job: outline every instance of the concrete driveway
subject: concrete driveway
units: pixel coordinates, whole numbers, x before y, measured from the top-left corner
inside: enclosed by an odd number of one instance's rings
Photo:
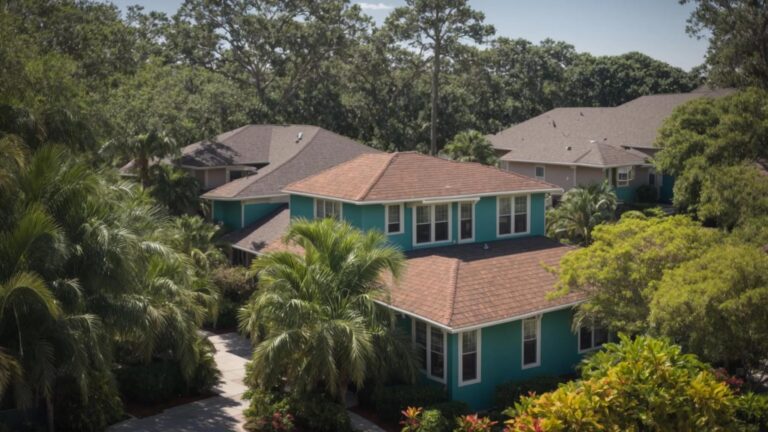
[[[228,333],[219,335],[208,334],[208,338],[216,347],[215,359],[222,376],[221,382],[217,387],[218,396],[171,408],[151,417],[130,419],[107,428],[109,432],[162,432],[175,431],[186,432],[245,431],[243,427],[245,421],[243,413],[249,404],[240,398],[247,388],[243,383],[246,363],[250,360],[251,350],[250,342],[236,333]]]

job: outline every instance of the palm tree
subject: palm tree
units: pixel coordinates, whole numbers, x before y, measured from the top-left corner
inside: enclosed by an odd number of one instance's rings
[[[576,244],[587,245],[592,241],[591,233],[595,226],[610,220],[614,217],[617,206],[617,198],[613,189],[607,182],[574,188],[565,193],[558,206],[548,211],[546,221],[548,236]]]
[[[114,154],[133,159],[136,166],[141,184],[146,188],[149,184],[149,168],[150,162],[175,154],[178,150],[175,140],[161,131],[153,130],[145,132],[130,136],[127,138],[118,139],[107,142],[101,151],[105,154],[109,155]]]
[[[410,345],[404,338],[399,338],[394,330],[391,314],[374,302],[382,293],[382,278],[389,274],[396,278],[404,267],[404,257],[399,250],[388,244],[384,235],[376,231],[362,232],[343,222],[326,219],[313,222],[301,220],[292,223],[285,240],[303,248],[303,256],[287,251],[272,252],[254,261],[252,270],[259,273],[260,289],[255,296],[240,312],[240,329],[249,334],[255,344],[252,367],[254,385],[270,389],[284,380],[289,387],[300,394],[322,390],[343,403],[349,382],[361,387],[365,379],[391,367],[398,368],[412,379],[414,367]]]
[[[443,154],[450,159],[463,162],[475,162],[487,165],[495,165],[498,160],[490,143],[483,134],[475,130],[469,130],[459,133],[444,147]]]
[[[199,202],[198,197],[200,188],[198,180],[182,170],[169,165],[158,165],[151,166],[149,175],[152,187],[151,195],[156,198],[159,202],[167,206],[171,214],[176,215],[193,214],[199,209]]]

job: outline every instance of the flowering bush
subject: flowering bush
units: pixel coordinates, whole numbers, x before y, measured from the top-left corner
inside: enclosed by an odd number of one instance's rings
[[[400,423],[403,427],[401,432],[444,432],[449,430],[448,423],[438,410],[424,410],[418,407],[409,407],[401,412],[403,419]]]
[[[459,417],[457,420],[457,427],[454,432],[490,432],[493,426],[497,424],[497,422],[493,421],[486,417],[480,417],[476,414]]]
[[[604,350],[585,360],[582,366],[582,379],[564,384],[555,391],[538,396],[523,397],[517,405],[505,413],[515,418],[506,422],[506,432],[626,430],[632,431],[645,430],[655,431],[668,430],[739,430],[735,415],[738,401],[726,383],[717,379],[711,368],[690,354],[683,354],[679,346],[648,337],[639,337],[633,340],[621,335],[621,343],[605,345]]]

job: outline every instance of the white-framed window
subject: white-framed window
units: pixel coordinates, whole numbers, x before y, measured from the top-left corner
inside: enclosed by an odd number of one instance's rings
[[[414,244],[419,245],[448,241],[451,239],[450,226],[451,215],[450,208],[450,204],[421,205],[414,206],[414,215],[415,227],[413,235]]]
[[[540,366],[540,353],[541,339],[540,332],[541,316],[537,316],[522,320],[522,367],[523,369]]]
[[[474,218],[475,208],[474,202],[461,202],[459,205],[459,241],[470,241],[474,239]]]
[[[328,218],[333,218],[339,220],[341,219],[342,211],[342,203],[338,201],[329,200],[323,199],[315,199],[315,216],[317,219]]]
[[[529,195],[520,195],[518,196],[501,196],[497,198],[497,235],[502,236],[516,234],[523,234],[529,232],[529,210],[530,202]]]
[[[600,348],[601,346],[610,341],[610,335],[607,329],[601,326],[595,325],[592,321],[592,323],[582,325],[579,327],[578,338],[578,349],[579,353],[585,352]]]
[[[403,233],[404,219],[404,204],[390,204],[385,206],[386,234],[399,234]]]
[[[459,365],[458,369],[459,377],[459,386],[467,385],[481,382],[481,329],[459,333]]]
[[[447,367],[446,363],[447,335],[443,330],[419,320],[412,319],[412,339],[414,347],[417,352],[417,358],[420,369],[426,373],[428,377],[445,384]]]
[[[628,186],[630,181],[634,180],[634,169],[630,165],[626,167],[619,167],[617,170],[617,186]]]
[[[536,178],[541,180],[545,180],[545,167],[543,166],[535,166],[535,176]]]

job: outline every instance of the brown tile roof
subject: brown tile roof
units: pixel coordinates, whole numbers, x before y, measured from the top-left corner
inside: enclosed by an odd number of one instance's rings
[[[287,204],[284,204],[268,215],[263,217],[257,222],[239,230],[228,233],[221,237],[221,241],[225,242],[239,248],[249,250],[255,253],[260,253],[271,243],[279,239],[284,234],[290,223],[290,212]]]
[[[457,162],[410,152],[362,155],[332,168],[288,185],[284,190],[289,193],[309,194],[361,202],[368,202],[446,197],[518,191],[547,190],[561,190],[558,186],[514,173],[475,163]]]
[[[269,126],[269,141],[268,154],[259,156],[264,157],[268,165],[261,168],[255,174],[232,181],[205,193],[202,197],[209,199],[233,199],[282,194],[281,190],[290,183],[321,171],[360,155],[370,153],[379,153],[379,151],[348,138],[315,126],[295,126]],[[266,132],[260,130],[254,137],[266,140]],[[259,153],[257,142],[253,141],[254,154]],[[302,139],[296,142],[298,132],[303,132]],[[238,134],[237,137],[244,138],[243,134]],[[257,125],[250,128],[259,128]]]
[[[481,243],[427,249],[409,253],[405,272],[397,283],[391,285],[388,298],[386,302],[395,308],[414,314],[455,330],[485,324],[573,304],[586,298],[583,294],[575,292],[550,301],[545,296],[554,289],[557,277],[544,267],[558,265],[563,255],[574,249],[543,237],[526,238],[489,242],[487,251]]]
[[[627,148],[652,149],[659,128],[665,118],[669,116],[676,107],[690,100],[702,97],[720,97],[733,93],[732,89],[709,90],[704,89],[689,93],[644,96],[612,108],[557,108],[488,137],[495,149],[509,151],[500,159],[506,161],[520,161],[576,165],[580,164],[600,167],[645,164],[645,155]]]

